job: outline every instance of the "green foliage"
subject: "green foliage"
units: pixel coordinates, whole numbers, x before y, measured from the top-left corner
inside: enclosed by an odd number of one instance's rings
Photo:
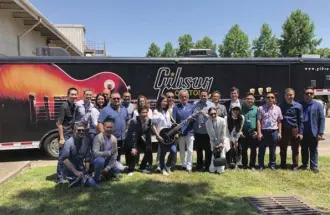
[[[251,54],[249,40],[248,36],[239,28],[239,25],[235,24],[229,31],[225,37],[222,44],[220,45],[219,46],[219,53],[221,57],[249,57]]]
[[[198,40],[195,45],[195,48],[198,49],[209,49],[216,50],[216,45],[217,44],[213,43],[212,39],[208,38],[210,37],[205,36],[202,40]]]
[[[167,42],[165,45],[164,49],[161,54],[161,57],[175,57],[176,51],[173,46],[171,42]]]
[[[277,57],[279,53],[279,47],[277,38],[272,33],[272,31],[268,24],[263,24],[260,31],[260,36],[254,40],[253,40],[252,44],[252,48],[254,51],[254,57]]]
[[[160,48],[154,43],[152,43],[149,48],[148,53],[147,51],[146,57],[159,57],[160,55]]]
[[[179,48],[177,50],[177,56],[183,56],[185,52],[194,47],[194,42],[193,44],[192,38],[190,34],[184,34],[184,35],[179,37],[178,42]]]
[[[280,41],[280,52],[283,57],[294,57],[298,55],[308,54],[312,54],[316,51],[316,47],[321,43],[322,39],[315,39],[314,30],[315,32],[315,27],[308,14],[304,13],[300,10],[297,10],[292,12],[285,22],[282,27],[283,32],[282,33]]]

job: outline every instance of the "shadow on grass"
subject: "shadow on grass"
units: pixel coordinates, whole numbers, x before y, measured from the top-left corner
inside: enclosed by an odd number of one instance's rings
[[[244,200],[219,194],[212,193],[210,185],[206,183],[198,183],[190,184],[177,182],[173,183],[148,179],[133,182],[127,178],[120,182],[104,183],[100,189],[94,188],[76,188],[68,189],[65,183],[61,186],[49,188],[23,190],[15,196],[16,201],[0,208],[0,213],[7,214],[126,214],[167,214],[199,214],[256,214]]]

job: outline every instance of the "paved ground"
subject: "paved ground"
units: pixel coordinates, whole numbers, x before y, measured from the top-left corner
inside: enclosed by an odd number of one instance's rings
[[[0,184],[1,184],[13,178],[18,174],[23,171],[30,168],[31,164],[31,162],[29,161],[19,161],[15,162],[10,162],[0,163]]]

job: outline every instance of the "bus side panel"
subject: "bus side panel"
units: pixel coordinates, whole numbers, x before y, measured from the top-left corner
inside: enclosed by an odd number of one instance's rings
[[[259,79],[258,82],[258,86],[264,90],[263,93],[265,93],[267,87],[270,87],[272,92],[273,92],[277,94],[277,98],[280,102],[283,98],[283,93],[286,88],[289,87],[290,71],[290,66],[288,65],[258,65],[258,71],[259,71],[258,75]]]
[[[300,101],[301,100],[303,99],[303,89],[308,86],[311,86],[318,89],[323,89],[324,87],[324,72],[329,71],[329,67],[324,66],[326,65],[314,64],[293,64],[291,67],[291,87],[296,90],[296,100]]]

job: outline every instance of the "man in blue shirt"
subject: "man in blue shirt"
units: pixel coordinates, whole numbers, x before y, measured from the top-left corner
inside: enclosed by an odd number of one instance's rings
[[[90,169],[91,153],[90,142],[89,138],[86,134],[86,128],[84,123],[80,122],[74,125],[74,133],[72,137],[65,141],[64,146],[60,152],[59,156],[59,160],[64,164],[64,174],[66,175],[69,182],[69,188],[79,183],[83,186],[95,186],[95,182],[92,178],[87,175]]]
[[[188,103],[189,95],[188,91],[186,90],[181,90],[178,95],[180,100],[180,104],[178,104],[173,107],[172,116],[175,122],[178,124],[187,119],[189,119],[190,120],[185,123],[184,123],[180,130],[179,139],[180,156],[183,170],[187,170],[189,173],[192,171],[193,149],[194,140],[193,131],[193,124],[191,114],[192,116],[194,106],[193,105]],[[187,146],[187,156],[186,158],[185,149]]]
[[[208,101],[208,91],[206,90],[201,90],[200,95],[200,100],[195,103],[195,106],[193,110],[193,113],[200,112],[200,113],[196,115],[195,119],[194,128],[194,136],[195,140],[194,143],[196,148],[197,156],[197,170],[202,170],[200,169],[204,168],[204,171],[209,171],[209,167],[211,162],[212,157],[212,153],[210,145],[210,141],[209,136],[206,129],[206,124],[205,124],[208,119],[208,109],[212,107],[215,107],[214,103],[210,101]],[[203,149],[205,152],[205,162],[203,166],[203,163]]]
[[[121,97],[120,93],[116,92],[113,92],[110,97],[110,104],[101,110],[98,121],[98,128],[101,134],[102,133],[104,132],[104,127],[103,122],[107,119],[111,119],[114,123],[114,136],[117,138],[118,142],[117,141],[118,149],[118,154],[117,161],[120,161],[120,158],[123,153],[123,144],[125,140],[126,136],[126,132],[127,122],[129,119],[129,117],[127,109],[121,105]]]
[[[303,138],[301,146],[302,161],[302,165],[300,169],[306,170],[308,166],[309,157],[310,155],[310,169],[315,173],[319,173],[318,166],[318,142],[322,137],[324,132],[325,124],[325,118],[323,108],[321,104],[313,100],[314,96],[314,91],[312,87],[307,87],[304,91],[304,101],[301,103],[303,108],[304,128]]]
[[[280,142],[280,146],[281,166],[282,169],[286,169],[287,149],[290,141],[291,143],[292,153],[293,171],[298,171],[299,150],[299,146],[300,142],[303,138],[303,114],[302,105],[294,101],[295,91],[291,88],[287,88],[285,91],[285,100],[280,105],[283,117],[282,124],[282,138]]]

